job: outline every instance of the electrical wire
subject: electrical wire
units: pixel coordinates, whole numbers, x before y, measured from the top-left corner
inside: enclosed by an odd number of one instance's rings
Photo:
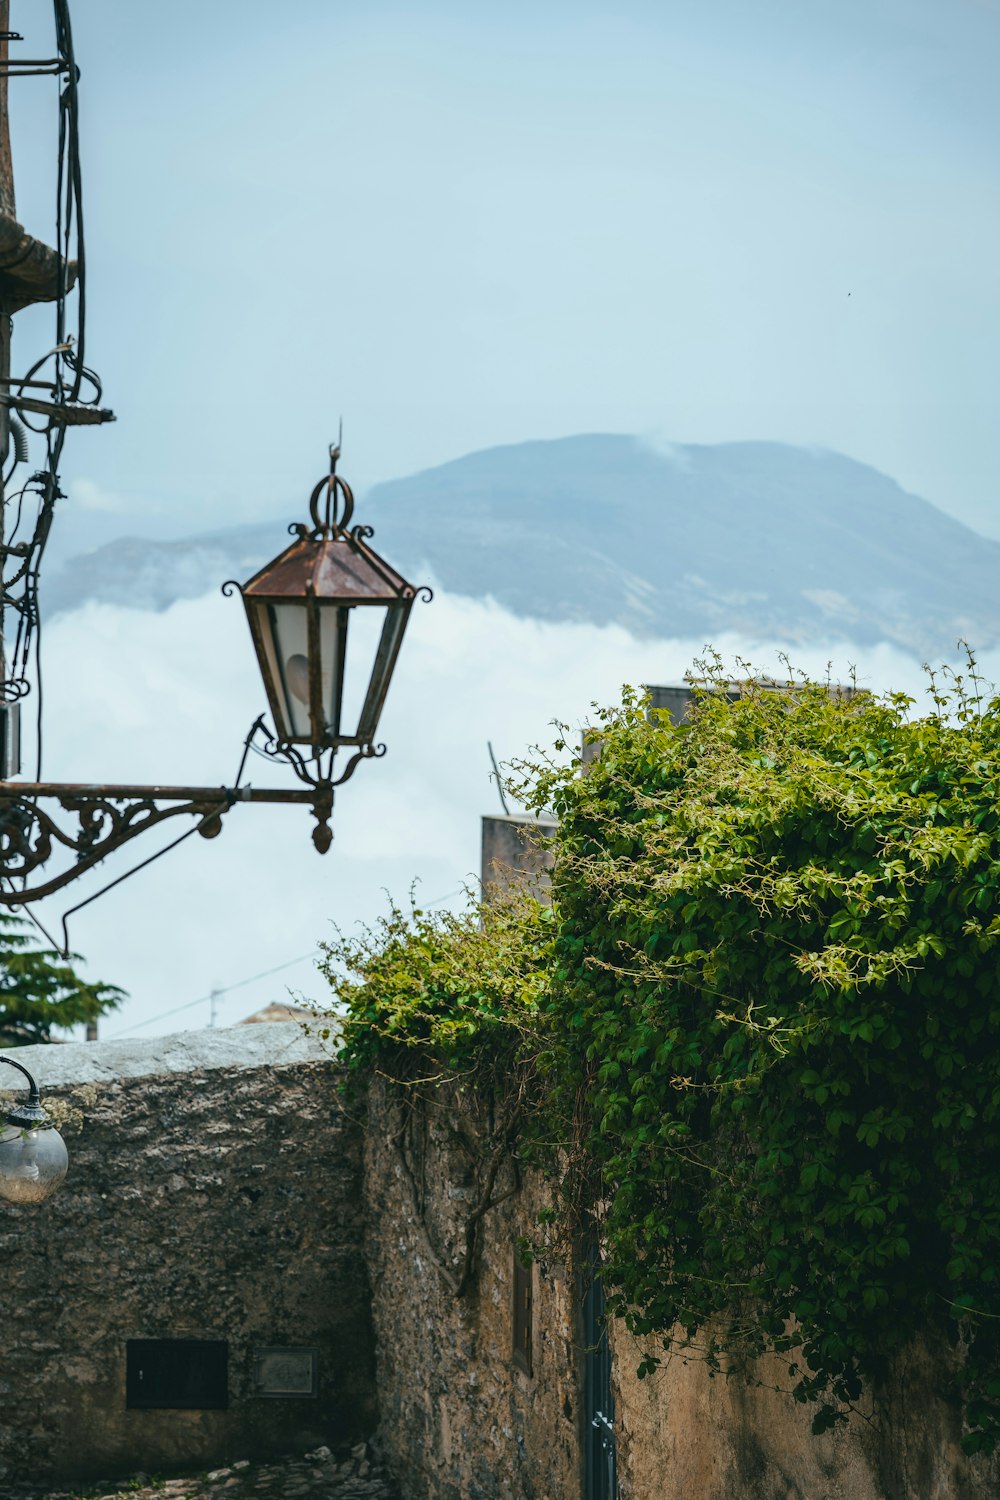
[[[112,1034],[109,1040],[119,1038],[131,1032],[153,1024],[203,1004],[209,1003],[213,999],[240,989],[260,980],[274,975],[316,956],[320,950],[313,948],[310,952],[272,968],[213,991],[204,996],[141,1021]]]
[[[15,611],[18,629],[4,665],[3,696],[8,702],[19,700],[29,691],[29,670],[33,657],[37,690],[36,780],[42,780],[42,699],[40,665],[41,625],[39,606],[39,574],[57,500],[64,497],[58,480],[68,414],[57,410],[70,404],[96,404],[101,398],[100,380],[86,366],[87,265],[83,213],[82,171],[79,138],[79,69],[76,65],[68,0],[53,0],[57,57],[53,69],[60,86],[57,150],[55,217],[56,280],[54,346],[21,377],[10,381],[6,393],[14,402],[26,386],[44,386],[52,397],[53,411],[40,422],[33,421],[24,408],[18,408],[20,426],[45,437],[45,463],[22,487],[17,496],[17,515],[12,530],[5,528],[0,556],[5,564],[12,558],[17,562],[12,574],[4,577],[0,609]],[[36,497],[37,509],[30,536],[19,538],[25,499],[30,495]],[[4,476],[5,490],[19,463],[27,460],[23,443],[15,443],[14,460]],[[75,303],[70,301],[71,266],[75,263]],[[93,389],[93,397],[82,400],[84,381]],[[38,379],[39,373],[51,363],[51,378]]]
[[[69,938],[68,921],[70,917],[176,848],[193,835],[202,831],[206,825],[220,818],[229,809],[230,803],[226,801],[213,808],[196,823],[169,843],[107,883],[98,890],[67,910],[62,917],[63,943],[63,956],[69,956]]]
[[[50,943],[52,951],[61,958],[76,957],[76,955],[69,955],[60,951],[56,941],[30,906],[20,905],[11,908],[23,913]],[[10,888],[14,888],[11,881]]]
[[[318,955],[321,950],[317,947],[306,953],[272,968],[223,987],[217,987],[208,994],[138,1022],[111,1034],[106,1040],[118,1039],[130,1033],[212,1001],[213,999],[243,988],[262,979],[272,976]],[[463,893],[466,887],[459,887],[442,896],[424,904],[424,910],[439,906]]]

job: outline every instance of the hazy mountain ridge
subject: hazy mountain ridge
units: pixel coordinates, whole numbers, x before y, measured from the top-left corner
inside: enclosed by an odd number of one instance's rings
[[[885,639],[920,655],[953,655],[960,636],[984,647],[1000,638],[1000,543],[983,538],[877,471],[837,453],[763,442],[680,446],[660,451],[630,436],[591,435],[484,450],[416,475],[376,486],[359,505],[358,516],[376,526],[375,546],[417,583],[430,572],[451,593],[493,598],[519,616],[620,624],[640,635],[714,637],[724,631],[795,642],[842,638],[863,644]],[[207,592],[229,577],[246,578],[283,546],[283,527],[277,522],[216,531],[178,541],[154,543],[123,538],[75,559],[46,581],[42,607],[50,615],[93,600],[154,609]]]

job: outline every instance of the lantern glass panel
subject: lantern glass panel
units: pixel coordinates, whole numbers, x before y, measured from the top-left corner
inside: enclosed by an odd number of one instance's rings
[[[384,621],[358,727],[358,737],[363,742],[370,741],[375,735],[385,697],[409,613],[409,602],[390,605],[384,612]]]
[[[272,669],[289,739],[316,743],[327,729],[337,734],[339,707],[337,690],[339,678],[338,665],[341,610],[336,607],[312,602],[268,604],[274,659]],[[314,614],[317,624],[319,651],[320,710],[322,721],[314,726],[312,720],[309,613]]]
[[[364,730],[364,718],[372,674],[388,613],[387,607],[381,604],[369,605],[357,605],[350,609],[350,645],[346,654],[341,729],[344,739],[359,743],[370,737]]]

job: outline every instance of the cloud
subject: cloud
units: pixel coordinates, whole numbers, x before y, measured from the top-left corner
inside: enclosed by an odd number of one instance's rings
[[[68,488],[68,499],[87,511],[114,514],[123,513],[132,509],[127,501],[87,478],[77,478],[70,481]]]
[[[640,446],[664,459],[680,471],[687,472],[692,468],[691,456],[686,446],[677,444],[669,440],[661,433],[654,431],[640,435],[637,440]]]
[[[228,815],[222,835],[208,843],[196,836],[71,919],[71,942],[88,957],[87,972],[127,988],[132,998],[102,1029],[107,1035],[140,1025],[143,1036],[208,1023],[210,990],[234,985],[310,952],[335,923],[344,929],[378,918],[390,894],[400,901],[417,878],[422,901],[460,901],[463,883],[478,876],[481,814],[501,810],[486,748],[489,739],[503,761],[552,742],[554,718],[582,727],[592,720],[592,704],[617,701],[623,684],[678,682],[703,649],[702,640],[637,641],[619,627],[543,623],[517,618],[493,603],[439,595],[430,606],[416,606],[378,736],[389,746],[385,759],[362,766],[336,797],[333,849],[323,858],[312,849],[310,813],[299,807],[237,807]],[[45,777],[51,779],[219,785],[232,782],[247,728],[265,704],[240,603],[214,595],[178,603],[161,615],[95,604],[53,621],[45,635]],[[913,659],[888,645],[864,650],[833,642],[795,651],[795,664],[814,675],[846,678],[854,662],[863,686],[920,692],[923,678]],[[307,961],[219,998],[218,1023],[229,1024],[292,989],[320,999],[324,984]],[[44,903],[43,919],[56,931],[61,913],[156,847],[152,834],[62,895]],[[741,655],[765,670],[783,671],[774,643],[723,636],[714,643],[730,661]],[[295,784],[289,773],[254,759],[249,772],[255,785]]]

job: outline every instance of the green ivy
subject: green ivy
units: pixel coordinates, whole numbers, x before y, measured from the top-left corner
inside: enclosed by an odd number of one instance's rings
[[[525,892],[514,887],[460,913],[428,913],[414,906],[409,913],[394,907],[376,930],[327,944],[322,965],[339,1004],[337,1020],[354,1095],[365,1092],[372,1077],[378,1077],[389,1092],[391,1125],[380,1125],[396,1155],[401,1178],[409,1183],[412,1209],[424,1232],[426,1250],[454,1295],[465,1296],[476,1280],[484,1220],[492,1209],[521,1190],[520,1164],[537,1139],[541,1119],[538,1060],[543,1026],[539,1002],[548,982],[552,913]],[[467,1201],[459,1241],[446,1250],[435,1246],[427,1213],[427,1146],[430,1132],[437,1132],[456,1152]]]
[[[719,1370],[769,1351],[785,1357],[795,1397],[817,1403],[816,1431],[839,1419],[867,1384],[877,1392],[894,1354],[916,1335],[938,1327],[963,1341],[962,1386],[969,1451],[994,1449],[1000,1428],[1000,703],[982,701],[975,678],[934,683],[935,711],[917,718],[906,696],[841,695],[807,681],[780,692],[750,684],[733,702],[716,673],[688,724],[676,728],[634,694],[601,718],[597,759],[531,767],[525,795],[557,815],[552,909],[522,899],[440,917],[394,911],[379,933],[329,949],[328,970],[346,1010],[346,1055],[360,1078],[376,1070],[429,1099],[442,1083],[458,1084],[479,1124],[505,1110],[510,1150],[532,1149],[563,1173],[567,1220],[590,1208],[599,1214],[611,1308],[651,1343],[640,1373],[655,1369],[659,1348],[682,1342]]]
[[[547,1007],[555,1032],[566,1040],[552,1085],[580,1108],[582,1144],[599,1165],[603,1181],[605,1276],[619,1311],[638,1334],[686,1338],[710,1359],[775,1350],[787,1357],[799,1400],[821,1399],[817,1430],[839,1417],[868,1380],[877,1388],[893,1353],[920,1331],[949,1323],[968,1340],[963,1376],[969,1451],[995,1447],[1000,1420],[1000,700],[985,705],[959,682],[936,690],[936,712],[912,719],[909,698],[836,695],[810,682],[784,693],[751,686],[735,702],[709,685],[688,727],[676,728],[634,696],[600,724],[600,754],[588,770],[548,768],[536,782],[536,799],[560,816],[554,889],[559,921]]]
[[[438,1084],[460,1080],[481,1091],[488,1086],[505,1093],[504,1079],[537,1051],[539,999],[547,984],[552,912],[517,887],[458,912],[426,912],[412,903],[409,912],[395,906],[377,926],[358,937],[338,937],[321,945],[321,968],[334,993],[343,1041],[342,1056],[353,1074],[365,1081],[374,1068],[397,1086],[431,1092]]]

